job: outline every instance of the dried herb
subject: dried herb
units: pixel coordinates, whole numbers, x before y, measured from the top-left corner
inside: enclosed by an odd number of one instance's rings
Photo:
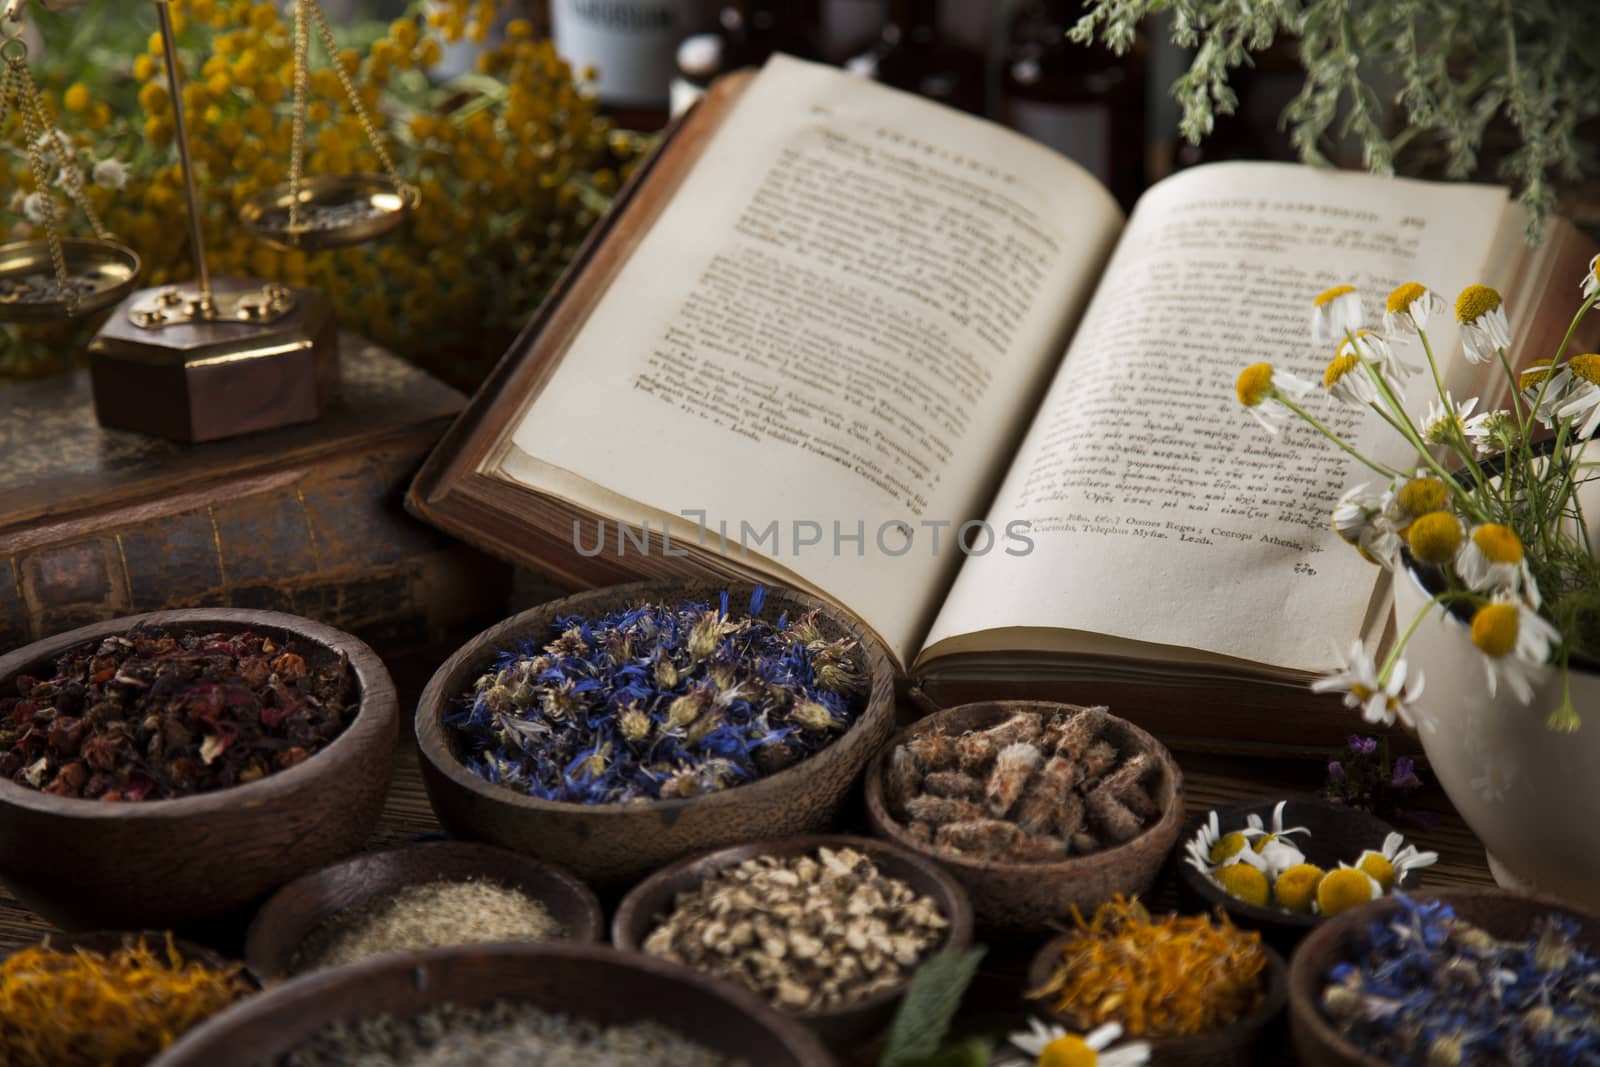
[[[652,1021],[605,1028],[587,1020],[545,1012],[531,1006],[499,1000],[489,1006],[471,1008],[446,1004],[407,1018],[384,1016],[329,1026],[277,1061],[277,1067],[492,1067],[662,1067],[746,1067],[742,1062],[701,1047]]]
[[[1219,909],[1215,921],[1206,916],[1168,916],[1155,920],[1139,902],[1118,897],[1098,908],[1089,923],[1074,909],[1075,928],[1049,981],[1026,995],[1033,999],[1047,999],[1054,1011],[1072,1017],[1084,1030],[1116,1022],[1132,1037],[1205,1034],[1227,1025],[1252,1011],[1262,998],[1267,959],[1257,932],[1239,931]]]
[[[542,903],[517,890],[482,881],[441,881],[409,886],[333,916],[314,930],[297,952],[293,970],[298,973],[356,962],[384,953],[472,943],[545,940],[561,936],[561,928]]]
[[[897,747],[890,757],[886,785],[889,813],[906,824],[914,837],[939,849],[1014,862],[1049,861],[1125,842],[1139,835],[1161,810],[1145,784],[1159,765],[1145,752],[1124,756],[1103,735],[1110,718],[1104,708],[1042,712],[1020,711],[995,726],[954,736],[936,729]]]
[[[18,696],[0,699],[0,776],[53,795],[119,801],[173,798],[244,784],[301,763],[336,738],[354,718],[353,681],[344,655],[310,667],[293,641],[282,644],[255,633],[178,634],[159,627],[137,627],[127,633],[70,650],[57,659],[54,677],[46,681],[23,675],[16,680]]]
[[[464,709],[444,719],[462,750],[463,765],[490,782],[546,800],[593,804],[691,797],[735,786],[783,770],[820,751],[855,721],[863,706],[864,673],[859,644],[851,638],[826,639],[814,612],[793,620],[785,613],[775,623],[759,619],[765,591],[756,589],[748,617],[730,618],[726,593],[719,610],[708,603],[646,604],[593,619],[572,615],[556,619],[553,640],[504,652],[464,699]]]
[[[932,898],[920,895],[904,881],[881,874],[868,857],[851,849],[820,848],[814,856],[785,857],[761,856],[722,871],[689,892],[678,894],[672,910],[644,940],[644,951],[747,986],[781,1008],[793,1011],[818,1011],[846,1006],[905,983],[922,957],[944,940],[948,922]]]
[[[240,967],[220,971],[196,962],[185,962],[169,939],[159,955],[141,939],[109,954],[35,946],[18,951],[0,964],[0,1061],[11,1067],[140,1067],[187,1031],[252,991]]]
[[[1448,903],[1416,901],[1397,893],[1398,915],[1368,924],[1365,950],[1358,959],[1333,966],[1322,994],[1322,1011],[1348,1039],[1378,1058],[1401,1067],[1600,1064],[1600,969],[1594,956],[1577,945],[1578,923],[1555,913],[1540,918],[1526,939],[1501,940],[1456,917]]]

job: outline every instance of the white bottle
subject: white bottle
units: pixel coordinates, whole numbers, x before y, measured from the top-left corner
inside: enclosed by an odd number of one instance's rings
[[[691,29],[696,5],[688,0],[552,0],[549,10],[557,52],[579,73],[591,66],[599,72],[595,92],[602,105],[667,110],[678,44]]]

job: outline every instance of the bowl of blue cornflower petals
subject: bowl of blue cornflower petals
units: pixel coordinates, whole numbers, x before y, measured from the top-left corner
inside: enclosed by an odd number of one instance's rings
[[[1600,1064],[1600,920],[1547,899],[1491,890],[1460,890],[1385,897],[1328,919],[1300,944],[1289,973],[1292,1038],[1301,1063],[1323,1067],[1572,1065]]]
[[[435,814],[451,834],[520,851],[563,866],[599,886],[621,886],[683,856],[728,844],[826,830],[853,783],[893,730],[893,667],[879,640],[856,618],[802,593],[745,584],[643,582],[578,594],[516,615],[472,639],[435,673],[418,704],[416,728],[424,778]]]

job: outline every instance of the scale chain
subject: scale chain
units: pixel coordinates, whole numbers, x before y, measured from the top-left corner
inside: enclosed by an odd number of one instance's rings
[[[294,26],[293,110],[289,210],[289,233],[298,233],[301,189],[304,177],[304,142],[307,108],[310,31],[306,14],[309,0],[297,0],[295,5]]]
[[[51,128],[47,140],[61,174],[61,182],[69,197],[84,213],[88,219],[96,237],[101,240],[110,240],[110,236],[104,227],[95,208],[85,192],[85,184],[81,170],[60,142],[57,130]],[[26,98],[24,106],[31,107],[38,125],[48,128],[49,124],[33,79],[29,76],[23,79],[23,92]]]
[[[351,106],[386,174],[401,193],[415,195],[414,187],[402,179],[385,143],[380,136],[359,93],[340,59],[335,39],[317,0],[300,0],[311,12],[332,67],[346,94]]]
[[[28,105],[26,86],[32,86],[31,74],[27,70],[25,57],[13,55],[8,59],[8,91],[12,82],[17,83],[24,123],[24,132],[28,142],[27,149],[36,187],[44,180],[45,168],[37,117]],[[71,286],[57,224],[55,200],[39,188],[41,208],[48,246],[58,286],[65,300],[69,317],[76,315],[79,302],[76,288]]]

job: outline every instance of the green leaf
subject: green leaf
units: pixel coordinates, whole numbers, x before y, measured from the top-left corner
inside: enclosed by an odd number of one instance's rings
[[[980,946],[963,952],[944,951],[932,956],[917,970],[891,1025],[878,1067],[911,1067],[916,1061],[930,1059],[937,1054],[952,1021],[986,951]]]

